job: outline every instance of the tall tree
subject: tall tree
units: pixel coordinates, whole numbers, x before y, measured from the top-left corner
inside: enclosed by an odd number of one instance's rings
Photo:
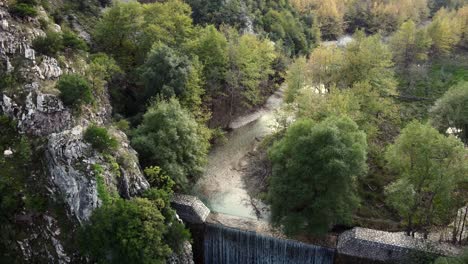
[[[313,233],[326,233],[334,224],[347,224],[351,222],[353,212],[358,207],[359,202],[356,192],[356,178],[366,173],[366,137],[353,121],[345,117],[331,117],[320,123],[315,124],[310,120],[299,120],[288,129],[284,138],[273,146],[268,153],[273,165],[273,172],[270,185],[269,196],[271,202],[272,218],[273,223],[283,226],[286,234]]]
[[[417,29],[416,25],[411,19],[402,24],[397,32],[392,36],[391,41],[391,47],[393,52],[394,60],[398,66],[399,66],[403,69],[407,69],[411,64],[422,62],[428,59],[428,55],[431,44],[431,41],[425,29]]]
[[[221,92],[224,83],[228,60],[228,54],[227,49],[228,43],[226,37],[213,26],[211,25],[199,30],[198,37],[189,43],[188,50],[194,54],[197,55],[203,67],[203,75],[205,78],[207,86],[207,92],[212,96],[216,95]]]
[[[432,123],[442,132],[446,132],[450,128],[454,134],[460,138],[466,144],[468,144],[468,82],[461,82],[448,90],[441,98],[437,100],[431,111],[431,115]]]
[[[228,40],[228,69],[226,73],[227,92],[230,108],[230,115],[233,115],[233,107],[239,103],[245,107],[252,107],[262,102],[262,84],[268,81],[269,75],[273,73],[272,68],[272,64],[276,56],[273,44],[270,40],[266,39],[262,40],[251,34],[245,34],[240,36],[238,32],[232,28],[223,28]]]
[[[428,28],[429,35],[432,40],[432,45],[431,49],[432,53],[436,56],[443,56],[448,55],[458,42],[460,41],[461,27],[457,22],[454,12],[450,12],[444,9],[442,9],[437,12]]]
[[[123,3],[119,1],[110,8],[104,12],[102,17],[96,25],[93,36],[98,48],[102,51],[112,55],[119,62],[120,66],[126,70],[136,65],[136,60],[135,55],[138,51],[139,43],[139,39],[141,32],[143,20],[143,12],[141,4],[135,2]]]
[[[209,131],[203,126],[197,123],[190,112],[182,108],[177,99],[173,98],[166,101],[154,101],[147,111],[144,115],[141,125],[135,130],[132,144],[139,153],[141,162],[145,166],[150,166],[154,165],[158,166],[172,178],[177,184],[179,189],[188,187],[191,180],[199,176],[205,163],[209,146]]]
[[[344,55],[345,61],[341,72],[342,86],[345,87],[352,87],[355,83],[362,82],[367,82],[372,86],[377,89],[381,95],[388,95],[395,94],[396,82],[393,69],[392,54],[390,50],[381,40],[381,36],[378,34],[368,37],[365,36],[364,32],[360,31],[354,34],[354,41],[347,45]]]
[[[407,235],[413,234],[417,231],[422,231],[426,238],[432,225],[448,224],[452,219],[451,210],[454,205],[455,188],[459,182],[468,180],[467,152],[464,147],[462,142],[453,137],[447,137],[441,134],[429,125],[414,121],[404,128],[394,144],[389,147],[386,153],[389,168],[398,175],[398,179],[385,188],[389,205],[396,209],[403,219],[407,227]]]
[[[295,99],[298,93],[307,83],[306,78],[309,76],[306,72],[306,59],[303,57],[298,58],[289,66],[286,77],[287,87],[285,94],[285,102],[292,103]]]
[[[344,58],[343,51],[337,47],[331,46],[320,46],[315,49],[310,55],[308,62],[307,72],[311,75],[313,85],[324,85],[328,90],[332,87],[337,85],[340,81],[342,77],[341,72],[344,62]]]

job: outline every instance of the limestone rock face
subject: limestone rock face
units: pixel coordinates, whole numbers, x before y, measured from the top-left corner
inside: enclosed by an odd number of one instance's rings
[[[27,96],[24,104],[16,103],[13,99],[4,94],[0,103],[0,107],[4,114],[18,121],[18,128],[22,131],[29,134],[37,136],[43,136],[69,128],[72,124],[72,117],[70,111],[63,106],[63,104],[58,97],[48,94],[44,94],[39,91],[30,91]]]
[[[64,199],[71,213],[80,221],[88,219],[92,212],[99,204],[95,177],[92,177],[91,164],[96,159],[93,157],[91,147],[82,141],[83,128],[78,126],[71,130],[67,130],[60,133],[49,135],[46,154],[47,164],[51,180],[57,188],[57,190]]]
[[[117,152],[116,157],[116,161],[120,160],[123,164],[119,166],[118,170],[113,169],[114,164],[101,154],[92,149],[90,145],[83,140],[84,127],[80,126],[76,126],[70,130],[52,134],[48,138],[48,142],[46,154],[47,164],[51,180],[57,188],[57,192],[63,197],[68,207],[71,214],[80,222],[87,220],[95,208],[101,204],[98,194],[96,181],[97,173],[93,167],[94,164],[99,164],[103,170],[101,176],[108,187],[118,192],[123,197],[130,197],[138,194],[150,187],[139,167],[137,158],[134,150],[128,148],[128,143],[123,136],[120,139],[123,143],[121,148]]]
[[[40,170],[37,175],[48,202],[54,203],[54,210],[60,210],[60,217],[54,212],[31,213],[26,209],[16,216],[16,222],[21,223],[21,232],[26,234],[17,238],[16,244],[22,253],[21,259],[26,263],[87,263],[88,259],[83,259],[77,251],[73,234],[62,232],[61,227],[66,226],[68,232],[75,232],[91,215],[94,209],[103,203],[99,198],[98,185],[102,181],[108,191],[125,198],[136,196],[150,187],[142,173],[136,153],[130,146],[126,134],[111,127],[112,109],[109,100],[109,95],[106,88],[94,92],[94,103],[83,107],[78,111],[74,111],[63,104],[58,95],[59,91],[55,88],[57,80],[64,74],[73,73],[83,74],[86,70],[86,55],[79,54],[71,59],[65,54],[59,59],[43,55],[33,49],[32,41],[37,37],[46,35],[40,28],[39,18],[49,21],[49,29],[60,32],[60,26],[53,24],[42,7],[38,7],[38,18],[28,18],[20,19],[12,16],[9,12],[6,0],[0,0],[0,71],[14,74],[14,78],[21,79],[21,85],[5,88],[0,86],[0,115],[5,115],[14,120],[20,133],[38,142],[32,153],[38,157]],[[111,134],[117,139],[119,147],[111,156],[95,151],[83,138],[84,132],[91,123],[108,127]],[[172,256],[170,263],[193,264],[191,245],[186,243],[181,254]],[[71,17],[73,29],[89,43],[90,35],[83,29],[78,18]]]

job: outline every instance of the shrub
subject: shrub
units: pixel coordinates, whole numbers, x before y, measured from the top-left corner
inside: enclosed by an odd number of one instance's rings
[[[92,103],[92,95],[91,88],[89,84],[86,79],[85,79],[79,75],[73,74],[68,74],[70,75],[65,75],[61,77],[56,87],[61,91],[60,97],[66,106],[78,108],[81,104],[86,103]]]
[[[64,47],[69,48],[75,50],[84,50],[84,51],[88,49],[88,47],[85,41],[79,37],[73,32],[69,30],[65,30],[62,35],[63,45]]]
[[[33,48],[40,53],[49,56],[53,56],[64,49],[62,35],[59,33],[51,31],[47,31],[49,32],[46,32],[46,36],[40,36],[33,40]]]
[[[12,14],[17,16],[21,18],[28,17],[33,17],[37,16],[37,11],[35,7],[33,5],[25,3],[17,3],[13,5],[12,5],[10,9],[10,11]]]
[[[97,126],[95,125],[90,125],[92,126],[88,127],[84,135],[84,139],[89,143],[97,150],[102,152],[107,151],[115,150],[117,148],[118,144],[117,140],[109,134],[106,128]]]

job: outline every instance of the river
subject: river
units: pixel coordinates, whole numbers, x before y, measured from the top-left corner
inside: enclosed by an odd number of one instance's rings
[[[283,89],[280,89],[268,98],[267,102],[263,107],[252,113],[235,119],[230,125],[233,131],[226,135],[227,141],[223,144],[215,146],[210,153],[208,158],[209,160],[203,175],[194,187],[193,191],[212,211],[225,214],[255,219],[260,218],[269,219],[268,210],[264,210],[267,206],[249,195],[246,189],[241,169],[245,164],[245,157],[263,137],[272,132],[275,121],[275,110],[281,106],[283,101]]]

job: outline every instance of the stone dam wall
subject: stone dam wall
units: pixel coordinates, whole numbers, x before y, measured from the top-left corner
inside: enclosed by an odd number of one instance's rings
[[[194,259],[196,264],[289,264],[293,263],[302,264],[349,264],[398,263],[409,263],[408,258],[418,252],[431,252],[443,255],[456,255],[460,253],[460,249],[437,243],[429,243],[423,240],[412,238],[400,233],[393,233],[357,227],[342,233],[334,244],[326,247],[314,245],[288,239],[282,234],[275,230],[266,222],[232,216],[211,212],[198,198],[193,196],[176,194],[173,199],[172,206],[191,231],[192,235]]]

